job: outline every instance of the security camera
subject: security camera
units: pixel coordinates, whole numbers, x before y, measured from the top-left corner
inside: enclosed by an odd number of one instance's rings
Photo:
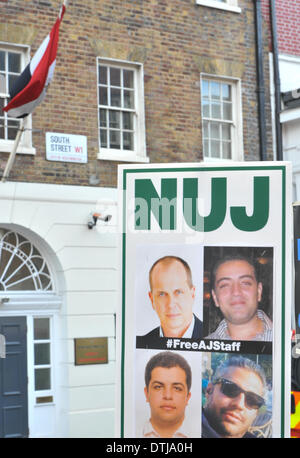
[[[91,229],[96,225],[98,220],[105,222],[111,221],[112,215],[103,215],[99,213],[94,213],[92,216],[92,220],[88,221],[88,228]]]
[[[88,221],[88,228],[91,229],[95,226],[96,223],[93,221]]]
[[[97,218],[105,222],[109,222],[111,220],[112,216],[113,215],[103,215],[105,216],[100,216]]]

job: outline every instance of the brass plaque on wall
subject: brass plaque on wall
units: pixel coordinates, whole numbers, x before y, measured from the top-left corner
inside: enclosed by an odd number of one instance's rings
[[[80,338],[74,339],[75,345],[75,365],[101,364],[105,364],[108,363],[108,337],[101,337],[99,338]]]

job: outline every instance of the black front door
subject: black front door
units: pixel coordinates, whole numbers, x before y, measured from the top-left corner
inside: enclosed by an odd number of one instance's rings
[[[0,317],[0,334],[4,335],[6,340],[6,358],[0,358],[0,438],[15,437],[28,437],[28,407],[27,384],[27,356],[26,333],[26,317]]]

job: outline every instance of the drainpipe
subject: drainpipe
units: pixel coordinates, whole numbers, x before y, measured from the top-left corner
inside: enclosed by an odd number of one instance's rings
[[[267,147],[266,134],[265,111],[265,90],[264,81],[263,58],[263,51],[262,28],[262,21],[261,4],[261,0],[254,0],[255,13],[256,37],[256,50],[257,72],[257,83],[258,103],[259,125],[260,147],[260,160],[265,162],[266,158],[266,153]]]
[[[275,0],[270,0],[270,14],[271,30],[272,40],[273,62],[274,85],[275,93],[275,114],[276,136],[276,160],[283,160],[282,132],[282,127],[280,122],[281,102],[280,76],[279,71],[278,46],[277,30],[276,17],[276,11]]]

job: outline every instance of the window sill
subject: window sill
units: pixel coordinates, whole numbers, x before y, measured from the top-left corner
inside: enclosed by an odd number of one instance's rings
[[[0,152],[4,152],[9,153],[11,152],[13,147],[14,141],[4,140],[0,140]],[[22,154],[35,155],[36,153],[36,149],[33,147],[19,146],[17,149],[17,154]]]
[[[102,149],[102,151],[98,153],[98,159],[103,160],[117,161],[126,162],[147,163],[149,162],[149,157],[145,156],[138,156],[138,155],[134,153],[130,153],[126,151],[113,150],[109,150],[103,151]]]
[[[239,7],[223,3],[212,0],[196,0],[196,4],[199,5],[214,8],[223,10],[236,13],[241,13],[242,10]]]
[[[55,406],[56,405],[54,401],[46,403],[35,403],[34,406],[35,407],[39,408],[42,407]]]
[[[228,159],[220,158],[204,157],[203,160],[205,162],[221,162],[226,163],[239,162],[243,159]]]

